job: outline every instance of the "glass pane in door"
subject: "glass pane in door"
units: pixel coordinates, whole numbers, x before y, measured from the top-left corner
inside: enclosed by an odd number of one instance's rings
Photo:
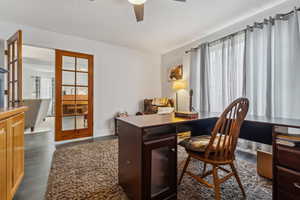
[[[16,41],[13,43],[14,47],[14,52],[15,50],[14,54],[14,58],[12,59],[16,59],[18,56],[18,42]]]
[[[63,56],[62,59],[62,69],[67,70],[75,70],[75,65],[76,67],[75,62],[75,57],[65,56]]]
[[[62,100],[75,100],[75,87],[73,86],[63,86],[62,89]]]
[[[162,147],[160,148],[154,149],[152,150],[151,171],[151,196],[154,196],[165,190],[169,188],[170,173],[169,170],[169,154],[170,152],[169,147]]]
[[[17,85],[17,81],[15,84],[15,88],[14,92],[15,94],[14,95],[15,99],[13,100],[17,101],[19,100],[18,97],[18,89],[19,89]]]
[[[15,66],[14,71],[15,80],[18,80],[19,76],[18,78],[18,73],[19,69],[18,68],[18,61],[13,62],[15,63],[14,66],[15,64],[14,68]]]
[[[63,131],[70,130],[74,130],[75,128],[75,123],[76,117],[74,116],[71,116],[67,117],[62,117],[62,129]]]
[[[70,100],[68,101],[63,101],[62,104],[62,116],[75,116],[76,114],[76,106],[75,101]]]
[[[76,82],[77,82],[76,84],[80,86],[88,86],[88,73],[84,73],[78,72],[76,74]]]
[[[62,72],[62,84],[65,85],[75,85],[75,72],[63,71]]]
[[[75,70],[79,71],[83,71],[87,72],[88,70],[88,59],[78,58],[77,59],[77,69]]]
[[[76,94],[79,95],[86,95],[87,98],[88,96],[88,87],[77,87],[76,90]]]
[[[81,129],[88,128],[88,120],[87,115],[84,115],[80,116],[76,116],[76,127],[77,129]]]
[[[87,115],[88,113],[88,101],[76,101],[76,109],[77,113],[75,114],[80,115]]]

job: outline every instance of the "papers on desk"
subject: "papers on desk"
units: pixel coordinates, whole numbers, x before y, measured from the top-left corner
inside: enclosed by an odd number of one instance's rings
[[[156,113],[161,114],[169,114],[173,112],[174,110],[174,108],[172,107],[158,107],[158,112]]]

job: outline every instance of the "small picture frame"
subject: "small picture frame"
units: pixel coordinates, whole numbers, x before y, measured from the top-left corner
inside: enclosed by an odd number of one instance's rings
[[[168,80],[170,81],[174,81],[183,79],[183,65],[179,65],[171,67],[170,66],[168,73]]]

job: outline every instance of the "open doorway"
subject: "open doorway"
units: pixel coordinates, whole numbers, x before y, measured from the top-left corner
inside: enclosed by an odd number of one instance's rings
[[[79,53],[38,47],[27,45],[23,45],[23,63],[22,86],[23,94],[22,96],[24,105],[29,108],[25,115],[25,133],[50,133],[53,138],[57,141],[67,140],[93,136],[93,55]]]
[[[25,124],[25,133],[47,133],[51,132],[54,137],[55,109],[55,50],[51,49],[36,47],[27,45],[23,45],[23,97],[24,105],[30,107],[27,113],[26,111]]]

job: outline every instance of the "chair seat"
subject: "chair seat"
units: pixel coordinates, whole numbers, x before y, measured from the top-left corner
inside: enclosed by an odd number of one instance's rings
[[[183,147],[188,151],[198,152],[202,153],[205,152],[206,149],[210,141],[211,137],[212,136],[206,135],[202,135],[200,136],[196,136],[185,139],[180,142],[179,145]],[[224,145],[224,141],[224,136],[222,136],[218,134],[219,135],[217,135],[211,150],[209,151],[214,152],[217,148],[218,144],[217,143],[219,139],[217,138],[221,137],[220,147],[224,146],[223,145],[227,146],[228,141],[227,140]]]
[[[203,152],[205,152],[207,146],[208,146],[211,136],[207,135],[201,135],[203,136],[198,136],[187,138],[178,143],[180,144],[179,145],[183,147],[188,151]]]

